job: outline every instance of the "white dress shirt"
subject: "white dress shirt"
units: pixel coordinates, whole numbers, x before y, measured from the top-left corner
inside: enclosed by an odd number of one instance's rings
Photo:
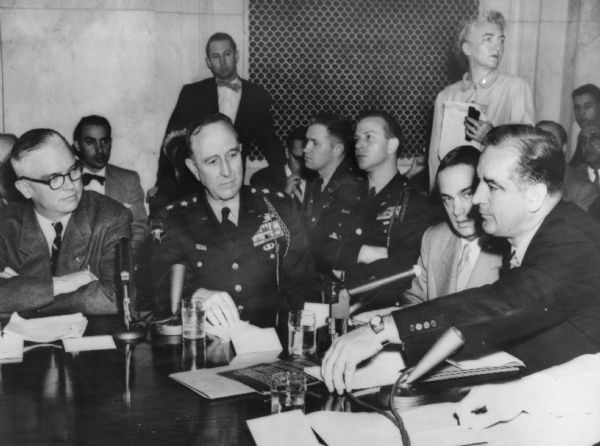
[[[227,116],[234,122],[236,118],[242,94],[241,89],[239,91],[235,91],[227,86],[217,86],[218,98],[218,104],[219,112]],[[238,77],[237,79],[230,83],[241,85],[241,81]]]

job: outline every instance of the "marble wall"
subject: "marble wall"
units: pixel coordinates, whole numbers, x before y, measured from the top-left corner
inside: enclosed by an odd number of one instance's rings
[[[70,140],[74,126],[81,116],[94,113],[106,116],[113,125],[113,163],[138,170],[145,190],[154,183],[158,153],[166,123],[182,85],[210,75],[203,58],[205,41],[213,32],[222,30],[232,34],[238,43],[241,57],[239,68],[244,77],[248,72],[248,0],[0,0],[0,113],[3,131],[19,134],[31,128],[43,126],[57,129]],[[600,83],[600,0],[480,0],[480,10],[495,9],[504,13],[509,23],[506,55],[502,63],[502,70],[527,78],[533,88],[538,119],[556,119],[575,135],[570,94],[573,88],[587,82]]]
[[[155,180],[158,153],[167,121],[183,84],[201,79],[211,74],[205,64],[204,49],[207,38],[216,31],[228,31],[238,43],[241,57],[239,68],[242,75],[247,74],[247,0],[24,0],[10,1],[0,0],[2,105],[0,109],[4,131],[19,134],[34,127],[49,127],[58,130],[71,142],[73,129],[81,116],[97,113],[108,118],[113,128],[113,163],[139,171],[144,189],[151,187]]]
[[[573,117],[571,94],[574,88],[587,83],[593,83],[600,86],[600,0],[480,0],[480,10],[493,9],[503,12],[508,21],[506,54],[502,66],[505,71],[521,76],[528,80],[533,89],[537,120],[548,119],[561,123],[569,133],[574,142],[579,131]]]

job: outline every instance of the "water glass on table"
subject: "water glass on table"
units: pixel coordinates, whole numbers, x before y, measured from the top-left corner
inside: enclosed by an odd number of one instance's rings
[[[191,297],[183,300],[181,306],[181,311],[183,334],[183,339],[200,339],[205,337],[206,333],[205,327],[206,321],[206,313],[203,299],[197,297],[192,299]]]
[[[316,321],[314,311],[308,310],[295,310],[289,312],[288,321],[288,352],[291,357],[304,357],[314,355],[316,351]]]
[[[298,372],[281,372],[271,375],[271,412],[272,414],[299,409],[304,410],[306,389],[306,376]]]

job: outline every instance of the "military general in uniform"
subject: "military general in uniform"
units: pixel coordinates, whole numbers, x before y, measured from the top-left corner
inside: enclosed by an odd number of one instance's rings
[[[308,240],[302,216],[291,198],[281,192],[273,193],[266,189],[242,187],[243,174],[241,150],[236,132],[229,118],[221,114],[204,115],[188,132],[187,143],[190,152],[185,164],[205,188],[200,194],[169,204],[159,215],[159,223],[154,225],[153,234],[158,241],[152,260],[159,308],[169,308],[169,272],[173,264],[180,263],[186,266],[183,295],[203,298],[207,307],[207,319],[210,324],[229,326],[241,319],[263,326],[274,325],[278,311],[300,307],[305,299],[318,300],[320,288],[308,246]]]

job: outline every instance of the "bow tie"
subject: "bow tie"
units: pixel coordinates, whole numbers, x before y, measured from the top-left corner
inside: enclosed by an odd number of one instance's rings
[[[85,186],[89,185],[92,180],[96,180],[97,181],[102,185],[104,185],[105,181],[105,177],[98,175],[88,173],[84,173],[82,176],[82,181],[84,186]]]
[[[221,86],[229,88],[236,92],[240,91],[242,87],[240,83],[233,81],[234,82],[220,80],[216,80],[217,87]]]

